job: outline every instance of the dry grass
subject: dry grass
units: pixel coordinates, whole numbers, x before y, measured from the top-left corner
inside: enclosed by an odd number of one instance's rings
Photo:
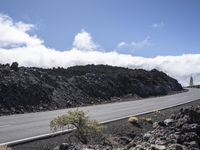
[[[149,124],[153,124],[153,122],[151,118],[143,118],[143,121],[149,123]]]
[[[137,117],[131,116],[133,117],[129,117],[128,120],[128,122],[134,125],[139,123],[137,122],[139,121]]]
[[[2,145],[4,146],[0,146],[0,150],[11,150],[11,148],[10,148],[6,145]]]
[[[159,110],[158,110],[153,113],[156,115],[164,116],[163,112]]]

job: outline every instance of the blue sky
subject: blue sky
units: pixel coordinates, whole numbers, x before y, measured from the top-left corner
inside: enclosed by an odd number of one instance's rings
[[[183,85],[188,85],[190,76],[193,76],[195,84],[200,84],[200,15],[200,0],[31,0],[0,0],[0,64],[10,63],[17,61],[20,66],[49,68],[56,67],[62,67],[66,68],[70,66],[92,64],[102,64],[132,68],[140,68],[150,70],[155,68],[166,73],[175,78]]]
[[[194,54],[200,52],[200,17],[199,0],[136,0],[56,0],[31,0],[33,1],[21,0],[16,1],[10,0],[0,0],[0,12],[9,16],[15,21],[20,21],[36,25],[36,29],[29,34],[35,34],[43,40],[46,46],[57,49],[62,51],[71,48],[75,35],[83,29],[91,34],[95,42],[99,44],[105,51],[117,50],[121,53],[126,53],[138,56],[151,57],[160,55],[164,56],[169,55]],[[119,46],[121,42],[126,43]]]

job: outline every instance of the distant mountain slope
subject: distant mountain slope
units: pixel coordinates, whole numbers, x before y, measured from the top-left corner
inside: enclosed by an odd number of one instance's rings
[[[182,90],[182,86],[176,80],[157,70],[146,71],[141,69],[136,69],[134,70],[125,68],[108,66],[106,65],[91,65],[70,67],[69,69],[59,68],[48,69],[36,68],[18,67],[17,63],[10,65],[0,65],[0,114],[6,114],[30,112],[45,110],[55,110],[53,109],[72,107],[107,102],[111,101],[111,97],[120,97],[129,94],[137,95],[141,97],[164,95],[174,91],[178,91]]]

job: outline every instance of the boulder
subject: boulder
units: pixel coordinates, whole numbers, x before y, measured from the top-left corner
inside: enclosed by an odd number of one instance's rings
[[[59,150],[69,150],[70,146],[68,143],[63,143],[59,146]]]
[[[164,121],[165,125],[169,126],[170,125],[174,122],[174,119],[165,119]]]
[[[154,150],[166,150],[168,148],[164,145],[151,145],[151,148]]]
[[[182,145],[178,144],[173,144],[169,146],[169,149],[172,150],[184,150],[184,147]]]
[[[152,134],[148,132],[144,134],[143,139],[145,140],[149,140],[150,137],[152,137]]]

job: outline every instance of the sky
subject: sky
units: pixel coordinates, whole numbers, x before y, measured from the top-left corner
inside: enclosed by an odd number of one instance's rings
[[[139,0],[50,0],[31,0],[33,1],[21,0],[16,1],[8,0],[0,0],[0,63],[11,63],[17,60],[21,66],[32,66],[49,68],[61,66],[66,68],[70,66],[90,64],[105,64],[133,68],[142,68],[148,70],[155,68],[165,72],[169,75],[175,78],[183,85],[187,85],[190,76],[194,76],[194,83],[200,84],[200,17],[199,0]]]

